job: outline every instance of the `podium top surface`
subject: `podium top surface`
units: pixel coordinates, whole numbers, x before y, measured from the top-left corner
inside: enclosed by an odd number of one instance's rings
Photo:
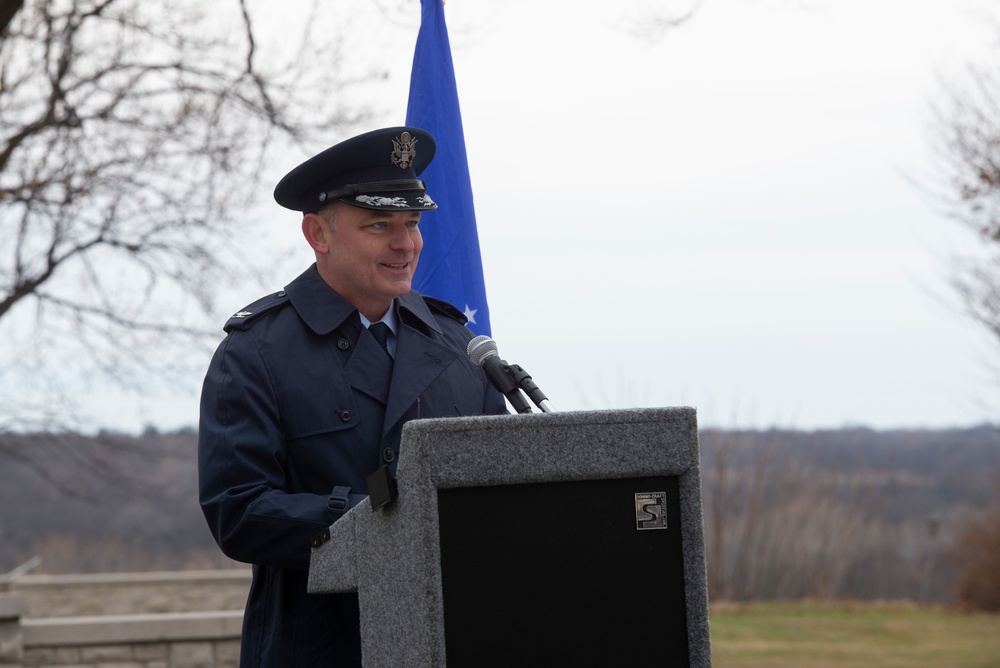
[[[696,409],[683,407],[551,413],[541,413],[414,420],[403,426],[403,443],[398,472],[401,485],[414,478],[430,479],[435,487],[444,488],[469,484],[484,485],[550,481],[631,477],[639,475],[676,475],[698,465]]]

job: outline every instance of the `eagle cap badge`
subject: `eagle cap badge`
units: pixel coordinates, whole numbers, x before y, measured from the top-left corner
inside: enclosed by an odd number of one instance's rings
[[[402,169],[410,167],[416,156],[415,145],[418,140],[409,133],[404,131],[400,136],[392,140],[394,148],[391,154],[392,164],[397,166]]]

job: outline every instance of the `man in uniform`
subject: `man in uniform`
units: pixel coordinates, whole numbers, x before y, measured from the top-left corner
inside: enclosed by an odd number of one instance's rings
[[[361,666],[358,595],[305,593],[312,539],[365,497],[367,476],[385,466],[394,475],[403,423],[409,419],[505,413],[504,400],[464,351],[472,336],[463,314],[449,304],[411,292],[411,280],[423,245],[419,229],[421,212],[438,208],[417,178],[436,152],[433,137],[418,128],[397,127],[370,132],[333,146],[293,169],[278,184],[273,195],[279,205],[302,213],[302,231],[317,261],[283,290],[255,302],[232,316],[206,376],[202,394],[199,439],[200,501],[211,530],[222,550],[233,559],[253,564],[253,580],[244,616],[241,667]]]

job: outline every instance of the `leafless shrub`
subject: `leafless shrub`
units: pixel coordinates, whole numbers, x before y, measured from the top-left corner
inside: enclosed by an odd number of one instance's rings
[[[893,489],[928,484],[918,477],[899,471],[887,473],[865,461],[837,461],[842,456],[858,457],[862,450],[833,448],[820,433],[720,431],[704,430],[701,438],[703,457],[702,471],[710,599],[735,601],[816,598],[943,600],[948,596],[949,566],[939,558],[946,542],[937,518],[921,516],[919,509],[896,521],[892,504]]]
[[[996,502],[992,507],[969,514],[963,523],[956,542],[957,556],[962,565],[956,589],[956,600],[961,604],[973,609],[1000,613],[1000,502]]]

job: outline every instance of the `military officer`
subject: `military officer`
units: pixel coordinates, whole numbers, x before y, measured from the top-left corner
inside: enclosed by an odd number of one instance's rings
[[[244,617],[240,665],[246,667],[361,666],[358,600],[356,594],[316,595],[305,593],[312,539],[365,497],[367,476],[383,466],[394,473],[403,423],[411,419],[507,412],[503,399],[464,352],[472,336],[463,314],[449,304],[411,291],[411,280],[422,248],[420,213],[438,208],[417,177],[435,155],[434,138],[420,128],[396,127],[366,133],[333,146],[296,167],[279,182],[273,194],[279,205],[302,213],[301,230],[315,254],[315,263],[283,289],[238,311],[224,326],[227,334],[212,359],[203,385],[199,437],[200,502],[212,533],[226,555],[253,565],[253,579]]]

